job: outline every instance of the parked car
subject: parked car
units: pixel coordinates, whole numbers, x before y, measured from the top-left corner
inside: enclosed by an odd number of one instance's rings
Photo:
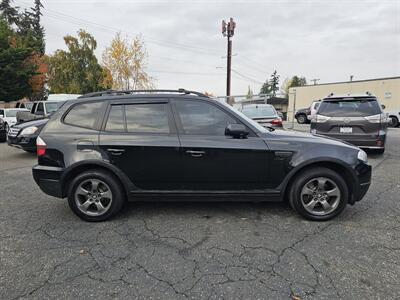
[[[272,105],[268,104],[246,104],[240,109],[243,114],[257,122],[261,125],[265,127],[265,126],[270,127],[278,127],[282,128],[282,119],[278,113]]]
[[[302,109],[298,109],[295,113],[295,118],[299,124],[305,124],[310,122],[308,118],[308,116],[310,113],[310,109],[308,108],[300,108]]]
[[[40,132],[47,122],[48,122],[48,118],[41,118],[43,119],[38,119],[26,122],[12,126],[8,132],[7,141],[8,145],[16,147],[21,149],[25,151],[34,153],[36,150],[36,140]]]
[[[295,116],[296,119],[299,124],[309,124],[314,116],[315,116],[317,110],[321,102],[321,100],[316,100],[318,101],[313,101],[309,108],[303,108],[296,111]]]
[[[176,91],[165,90],[142,92],[128,91],[114,92],[107,91],[84,95],[80,99],[69,101],[54,114],[42,130],[37,140],[38,165],[33,167],[33,177],[44,193],[61,198],[68,197],[69,206],[77,216],[87,221],[103,221],[115,215],[123,206],[126,200],[150,200],[157,196],[162,200],[232,200],[273,201],[288,201],[295,210],[306,218],[313,220],[328,220],[339,214],[348,205],[361,200],[369,188],[371,175],[371,166],[367,164],[367,154],[357,147],[340,141],[304,133],[287,132],[264,127],[230,106],[214,100],[202,94],[181,89]]]
[[[390,127],[399,127],[400,125],[400,109],[397,111],[386,111],[387,115],[389,119],[389,123]]]
[[[50,116],[54,112],[66,101],[70,99],[75,99],[81,95],[75,94],[50,94],[47,100],[33,102],[30,112],[19,112],[17,115],[17,122],[18,124],[32,120]]]
[[[318,109],[316,117],[312,120],[311,127],[311,133],[324,135],[346,141],[362,148],[374,149],[378,153],[383,153],[385,149],[385,145],[388,122],[387,115],[383,111],[376,97],[369,93],[365,94],[358,94],[336,95],[332,94],[323,100]]]
[[[0,118],[0,142],[2,142],[6,141],[6,137],[7,133],[6,130],[5,123],[2,118],[1,120]]]
[[[18,108],[0,108],[0,119],[2,119],[4,121],[5,125],[4,124],[6,132],[8,132],[9,128],[17,122],[16,116],[17,112],[27,111],[26,109]]]

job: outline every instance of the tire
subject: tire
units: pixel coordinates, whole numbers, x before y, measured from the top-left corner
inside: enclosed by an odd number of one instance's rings
[[[305,124],[307,121],[307,116],[303,114],[301,114],[296,117],[298,123],[301,124]]]
[[[111,174],[102,170],[90,170],[82,173],[77,176],[70,182],[67,193],[68,197],[68,203],[72,211],[80,218],[85,221],[94,222],[104,221],[111,218],[120,211],[126,201],[125,197],[124,190],[119,181]],[[98,209],[103,206],[104,211]]]
[[[340,214],[347,205],[349,197],[349,190],[343,178],[337,173],[331,169],[320,167],[315,167],[304,171],[297,175],[290,187],[289,202],[293,209],[306,219],[314,221],[326,221],[331,219]],[[315,190],[311,187],[316,184],[315,188],[319,189],[319,182],[322,182],[326,179],[324,187],[326,188],[326,193]],[[311,205],[316,202],[315,206],[306,208],[310,203]],[[331,209],[325,209],[329,205]],[[326,195],[331,194],[332,196]]]
[[[390,116],[391,120],[392,120],[391,123],[390,127],[399,127],[399,122],[398,118],[394,116]]]
[[[7,141],[8,137],[9,127],[8,123],[5,123],[5,129],[6,133],[5,140],[3,141]]]

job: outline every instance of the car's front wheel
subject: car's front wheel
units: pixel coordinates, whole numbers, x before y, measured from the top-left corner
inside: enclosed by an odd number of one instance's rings
[[[316,168],[308,169],[298,175],[292,184],[290,190],[289,201],[292,208],[304,217],[310,220],[321,221],[325,221],[331,219],[341,213],[346,206],[348,202],[349,193],[348,188],[343,178],[336,172],[327,168],[320,167]]]
[[[102,170],[91,170],[80,174],[71,181],[68,191],[68,203],[73,212],[79,217],[84,220],[93,222],[106,220],[110,218],[120,211],[125,201],[123,189],[118,180],[112,175]]]
[[[301,124],[305,124],[307,122],[307,118],[306,115],[302,114],[298,115],[300,116],[296,116],[298,117],[296,118],[298,123]]]

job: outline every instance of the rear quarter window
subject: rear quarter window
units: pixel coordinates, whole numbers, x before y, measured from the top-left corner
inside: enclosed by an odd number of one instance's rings
[[[102,106],[104,102],[90,102],[88,103],[83,103],[75,105],[68,111],[64,118],[64,123],[73,126],[82,127],[92,129],[94,129],[95,123],[99,114],[98,113]]]

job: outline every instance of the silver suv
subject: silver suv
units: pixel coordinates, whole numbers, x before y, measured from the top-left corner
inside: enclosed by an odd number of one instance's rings
[[[362,148],[374,149],[377,153],[382,154],[385,149],[385,145],[388,122],[387,116],[383,111],[376,97],[369,93],[364,94],[330,95],[322,101],[315,116],[311,122],[311,133],[324,135],[346,141]]]

